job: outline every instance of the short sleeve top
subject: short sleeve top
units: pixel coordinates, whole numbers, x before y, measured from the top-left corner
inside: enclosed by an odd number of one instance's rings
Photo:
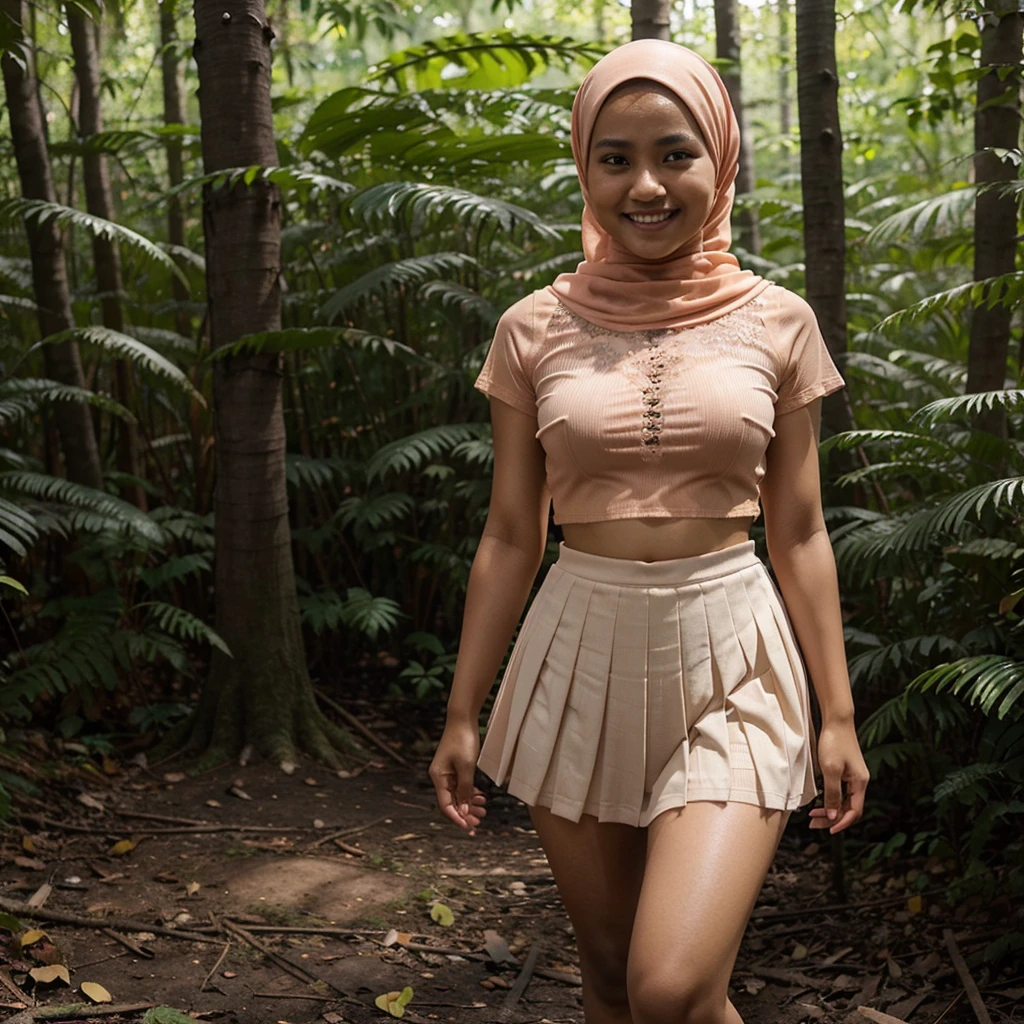
[[[556,524],[631,518],[698,517],[717,518],[756,516],[760,510],[760,484],[776,417],[844,387],[808,302],[779,285],[772,285],[744,305],[710,322],[690,327],[618,332],[594,325],[565,306],[549,288],[537,290],[510,306],[501,318],[474,387],[536,418]]]

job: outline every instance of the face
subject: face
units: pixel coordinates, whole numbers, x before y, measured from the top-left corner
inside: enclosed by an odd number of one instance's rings
[[[594,125],[587,165],[587,181],[592,214],[615,241],[642,259],[660,259],[697,237],[714,203],[716,174],[714,163],[692,114],[674,93],[652,81],[631,82],[615,90],[603,104]],[[669,213],[668,220],[646,225],[633,218],[639,215]]]

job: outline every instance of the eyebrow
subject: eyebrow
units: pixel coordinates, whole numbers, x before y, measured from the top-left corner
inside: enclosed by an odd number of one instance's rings
[[[655,145],[660,146],[679,144],[699,144],[699,140],[692,135],[675,133],[663,136],[655,141]],[[605,138],[594,143],[594,149],[607,148],[623,149],[632,147],[633,143],[628,140],[623,139]]]

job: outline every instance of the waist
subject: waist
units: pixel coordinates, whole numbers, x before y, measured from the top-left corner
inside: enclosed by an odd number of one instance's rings
[[[613,558],[649,562],[688,558],[745,542],[754,517],[746,516],[741,518],[688,518],[646,519],[638,518],[569,524],[561,527],[566,546],[579,551]]]
[[[754,541],[749,539],[740,543],[695,555],[654,561],[646,561],[614,557],[582,551],[568,547],[563,541],[559,545],[559,555],[555,564],[559,569],[588,580],[626,586],[682,586],[706,581],[756,565],[764,565],[756,555]]]

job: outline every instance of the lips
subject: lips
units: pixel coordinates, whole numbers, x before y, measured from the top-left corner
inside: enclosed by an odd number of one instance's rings
[[[634,219],[637,217],[656,217],[660,218],[652,223],[657,223],[672,218],[670,217],[679,211],[673,209],[672,210],[652,211],[648,211],[623,214],[634,223],[645,223],[645,221],[640,221]],[[646,222],[652,224],[651,220]]]

